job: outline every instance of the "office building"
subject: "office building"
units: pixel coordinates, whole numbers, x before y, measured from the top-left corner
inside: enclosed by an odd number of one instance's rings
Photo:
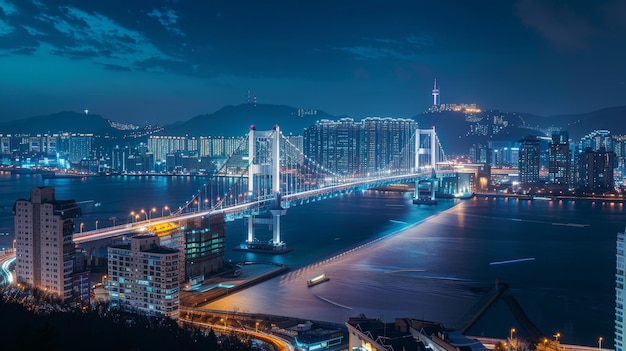
[[[219,271],[223,266],[223,262],[225,251],[225,222],[224,215],[212,215],[188,220],[184,230],[185,242],[184,241],[185,261],[185,278],[190,279],[193,277],[204,277]]]
[[[624,302],[626,299],[626,290],[624,289],[624,285],[626,278],[626,267],[625,242],[626,230],[622,233],[618,233],[616,245],[617,250],[616,255],[616,268],[615,281],[616,285],[615,289],[616,293],[615,302],[615,338],[614,343],[615,347],[615,351],[624,351],[624,338],[626,335],[626,331],[624,323]]]
[[[147,234],[132,237],[129,243],[125,243],[113,245],[108,248],[108,276],[107,289],[109,293],[109,299],[112,304],[128,311],[139,312],[148,316],[169,317],[176,320],[179,315],[179,292],[181,255],[179,250],[161,246],[157,235]]]
[[[54,295],[63,300],[67,300],[75,296],[82,297],[85,281],[85,271],[81,261],[82,255],[77,255],[75,246],[72,240],[74,229],[74,218],[81,215],[81,209],[74,200],[56,200],[55,195],[55,189],[51,187],[40,187],[31,189],[30,199],[20,199],[15,202],[14,209],[15,238],[16,242],[16,277],[18,282]],[[73,285],[77,285],[78,292],[74,290]]]
[[[565,131],[553,132],[549,147],[548,171],[549,181],[553,184],[566,185],[570,184],[571,173],[570,172],[571,158],[569,142],[569,134]]]
[[[577,185],[582,188],[588,191],[609,191],[614,189],[615,182],[614,179],[614,169],[617,165],[616,162],[615,153],[611,151],[606,151],[602,146],[598,151],[594,151],[591,147],[587,147],[577,155]]]
[[[534,185],[539,182],[540,172],[540,140],[533,136],[528,136],[519,141],[518,169],[520,182],[523,188]]]

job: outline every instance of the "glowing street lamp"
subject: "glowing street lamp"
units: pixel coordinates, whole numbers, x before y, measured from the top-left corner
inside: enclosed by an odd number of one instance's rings
[[[603,337],[599,337],[598,341],[599,347],[599,349],[602,349],[602,345]]]
[[[515,328],[511,328],[510,331],[510,339],[513,339],[513,335],[516,331],[516,330]]]
[[[151,219],[152,217],[151,213],[156,213],[157,210],[156,207],[155,207],[151,208],[151,209],[149,213],[149,218]]]
[[[167,206],[162,207],[161,212],[161,217],[165,216],[164,215],[164,211],[170,211],[170,215],[171,213],[169,206],[165,205]]]
[[[81,234],[83,232],[84,224],[82,221],[80,224],[80,230],[79,230]]]
[[[560,332],[558,332],[554,335],[553,335],[557,343],[558,341],[559,343],[559,339],[561,335]]]

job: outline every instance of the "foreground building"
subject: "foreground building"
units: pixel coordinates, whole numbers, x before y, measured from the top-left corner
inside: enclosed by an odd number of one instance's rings
[[[65,301],[75,297],[85,300],[89,300],[88,275],[83,262],[84,256],[77,250],[73,241],[74,223],[73,218],[81,216],[81,209],[74,200],[56,200],[54,187],[39,187],[31,189],[30,199],[20,199],[15,202],[13,210],[14,214],[16,258],[16,282],[35,288],[43,290],[46,294],[51,294]]]
[[[615,351],[624,351],[624,337],[626,334],[626,329],[624,323],[624,301],[626,296],[626,292],[624,288],[624,282],[626,278],[625,268],[626,270],[626,257],[624,252],[625,246],[624,241],[626,234],[626,229],[625,232],[617,234],[616,253],[616,270],[615,281],[616,285],[615,312],[615,338],[614,343],[615,347]]]
[[[441,323],[407,318],[396,318],[394,323],[385,323],[378,319],[372,319],[361,316],[350,318],[346,325],[349,332],[349,350],[358,351],[380,351],[384,350],[421,351],[425,350],[440,351],[487,351],[486,347],[480,342],[466,337],[456,330],[445,328]]]
[[[128,243],[113,245],[108,248],[108,280],[107,287],[111,304],[132,312],[139,312],[148,316],[167,317],[174,319],[179,318],[179,295],[181,251],[159,245],[159,237],[149,234],[132,237]]]

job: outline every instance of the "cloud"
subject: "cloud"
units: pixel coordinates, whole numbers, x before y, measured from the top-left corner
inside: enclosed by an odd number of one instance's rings
[[[2,9],[2,11],[6,16],[10,16],[16,14],[17,12],[17,8],[14,4],[4,0],[0,0],[0,9]]]
[[[22,25],[22,29],[23,28],[32,36],[43,36],[47,34],[34,28],[30,26],[26,25]]]
[[[0,20],[0,36],[5,36],[11,34],[15,29],[16,28],[10,25],[5,21],[1,19]]]
[[[101,66],[108,70],[120,72],[127,72],[132,71],[132,69],[128,67],[119,65],[111,64],[101,64]]]
[[[367,42],[367,45],[360,45],[349,47],[342,47],[336,49],[338,50],[345,51],[354,55],[357,59],[364,60],[375,60],[389,58],[411,61],[419,58],[425,49],[432,46],[433,42],[432,37],[423,34],[421,35],[411,35],[402,39],[380,38],[362,38],[363,41]]]
[[[141,33],[127,28],[119,24],[110,18],[96,12],[90,13],[71,6],[60,7],[58,13],[40,13],[36,19],[50,26],[48,38],[42,39],[54,46],[53,54],[65,56],[75,59],[100,57],[104,64],[117,65],[125,68],[134,62],[141,62],[154,59],[175,61],[177,59],[161,51]],[[31,35],[34,31],[24,27]]]
[[[577,49],[587,47],[598,30],[592,24],[591,19],[593,13],[592,9],[588,8],[583,9],[574,7],[571,3],[567,2],[561,3],[538,0],[520,0],[515,5],[515,9],[523,24],[535,30],[547,40],[562,47]]]
[[[175,26],[177,22],[179,17],[173,9],[163,7],[162,10],[156,8],[151,11],[147,14],[149,17],[153,17],[157,19],[162,26],[169,31],[177,35],[184,36],[184,33],[180,29]]]

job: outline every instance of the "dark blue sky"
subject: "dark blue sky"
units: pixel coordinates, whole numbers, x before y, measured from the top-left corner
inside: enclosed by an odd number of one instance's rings
[[[233,1],[155,1],[116,0],[98,1],[0,0],[0,121],[4,121],[66,110],[81,111],[85,109],[117,121],[164,123],[188,119],[199,114],[213,112],[226,105],[244,103],[249,89],[259,102],[320,109],[332,114],[347,114],[355,118],[370,116],[411,117],[430,106],[433,78],[437,78],[443,103],[474,102],[484,107],[546,115],[589,112],[596,109],[626,104],[626,0],[418,1],[305,1]]]

